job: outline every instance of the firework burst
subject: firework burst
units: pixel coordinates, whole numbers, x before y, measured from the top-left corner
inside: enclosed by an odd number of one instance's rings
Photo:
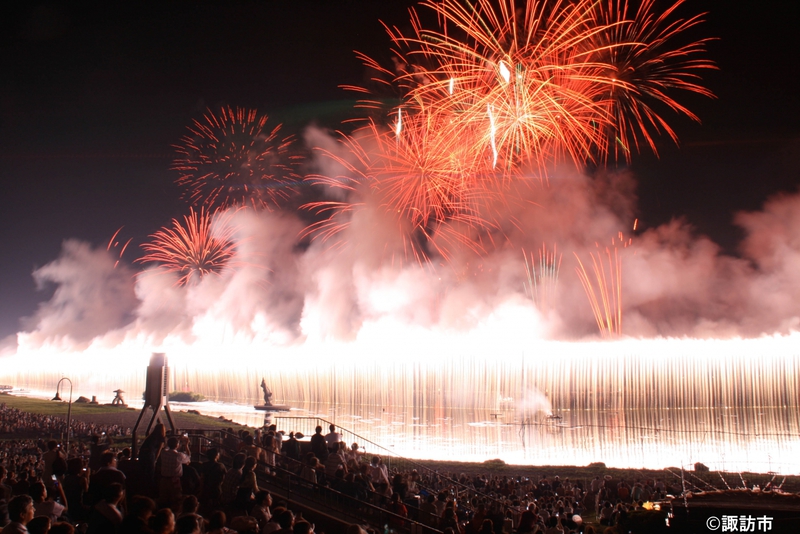
[[[699,71],[715,67],[702,57],[708,39],[678,43],[688,30],[704,21],[701,15],[682,20],[675,15],[684,0],[679,0],[661,14],[656,11],[654,0],[643,0],[635,10],[624,0],[589,1],[479,0],[473,3],[456,0],[426,1],[421,5],[433,11],[440,22],[437,28],[424,28],[415,12],[412,17],[413,31],[408,35],[388,29],[398,51],[401,68],[394,81],[407,90],[407,101],[420,109],[451,118],[451,133],[458,136],[482,162],[503,173],[531,165],[541,170],[566,156],[580,165],[602,153],[646,146],[656,151],[655,136],[663,131],[676,140],[675,133],[654,108],[655,103],[694,119],[698,118],[670,95],[674,89],[712,97],[712,93],[699,84]]]
[[[148,253],[136,261],[144,263],[157,263],[163,271],[179,274],[178,286],[193,283],[210,274],[220,274],[229,264],[235,253],[236,248],[232,238],[235,230],[229,223],[227,216],[222,211],[212,215],[202,209],[198,212],[190,207],[190,214],[184,217],[183,224],[178,219],[173,219],[171,228],[164,228],[151,235],[152,241],[140,245]],[[212,220],[217,217],[217,221]]]
[[[669,124],[653,107],[659,105],[698,122],[699,118],[689,109],[670,96],[674,90],[713,97],[713,93],[700,84],[700,72],[717,67],[704,57],[709,39],[702,39],[675,45],[687,31],[704,21],[704,13],[685,19],[675,17],[676,11],[684,4],[684,0],[679,0],[661,14],[655,11],[655,0],[642,0],[636,9],[626,0],[608,0],[600,3],[592,12],[597,26],[607,28],[593,37],[594,53],[603,69],[602,74],[608,81],[602,94],[601,104],[611,119],[606,125],[608,129],[601,152],[617,155],[621,153],[629,160],[632,151],[638,152],[645,146],[657,153],[655,139],[658,134],[665,133],[677,143],[677,136]]]
[[[654,0],[643,0],[638,9],[631,9],[625,0],[518,1],[514,0],[426,0],[420,4],[434,14],[439,25],[427,28],[414,10],[408,35],[387,26],[397,56],[393,72],[362,55],[365,65],[377,72],[374,78],[404,92],[402,105],[390,111],[387,127],[379,127],[373,118],[361,132],[346,141],[353,159],[359,162],[352,179],[312,177],[312,182],[352,191],[369,191],[387,214],[396,217],[410,242],[415,234],[428,243],[436,242],[436,234],[455,246],[465,245],[479,252],[486,247],[474,244],[488,234],[482,230],[498,227],[496,209],[513,196],[511,184],[534,174],[546,180],[548,168],[567,158],[580,167],[604,159],[622,149],[628,157],[631,145],[637,150],[646,145],[656,151],[654,136],[662,131],[675,138],[674,132],[654,109],[654,102],[695,119],[693,114],[667,94],[673,89],[711,96],[698,82],[698,70],[714,67],[701,56],[707,40],[676,44],[681,36],[702,21],[702,15],[685,20],[675,17],[680,0],[662,14],[655,13]],[[308,206],[333,215],[310,229],[311,233],[330,237],[344,228],[353,212],[369,204],[361,194],[344,201],[316,203]],[[380,101],[366,97],[360,102],[364,108],[381,109]],[[445,258],[449,252],[433,247]],[[366,89],[349,87],[366,94]]]
[[[452,138],[440,135],[443,130],[433,123],[434,117],[423,114],[405,115],[399,110],[394,129],[380,129],[373,121],[351,135],[341,137],[347,152],[356,163],[324,151],[325,156],[333,159],[347,170],[347,176],[330,177],[322,175],[308,177],[315,184],[342,190],[352,197],[369,197],[377,209],[394,221],[404,242],[406,253],[420,261],[428,258],[431,250],[445,258],[449,256],[449,249],[456,244],[477,247],[462,229],[487,227],[492,224],[479,216],[480,202],[487,198],[466,181],[467,173],[463,166],[460,152],[451,144]],[[325,201],[309,204],[305,207],[326,215],[326,219],[309,228],[309,233],[320,236],[327,241],[346,229],[353,211],[364,207],[367,203],[351,199],[347,202]]]
[[[179,173],[177,183],[185,188],[184,198],[192,204],[210,208],[222,208],[239,205],[270,209],[282,205],[292,194],[293,188],[300,178],[295,170],[299,157],[290,155],[291,137],[280,137],[281,124],[268,129],[266,115],[259,115],[257,110],[251,109],[224,107],[218,114],[207,111],[202,120],[194,120],[187,133],[175,147],[178,154],[171,168]]]

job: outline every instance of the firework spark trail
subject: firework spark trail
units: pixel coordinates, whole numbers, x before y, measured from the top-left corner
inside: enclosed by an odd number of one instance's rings
[[[120,227],[113,235],[109,241],[108,245],[106,250],[110,252],[112,248],[117,248],[121,244],[116,239],[123,227]],[[118,258],[115,260],[114,269],[118,266],[121,259],[125,251],[133,238],[129,238],[125,243],[119,250]]]
[[[184,224],[173,218],[172,228],[164,228],[151,235],[152,241],[141,245],[148,253],[135,261],[143,263],[155,262],[165,271],[180,274],[177,285],[183,285],[194,282],[209,274],[220,274],[228,265],[235,253],[236,247],[232,238],[236,228],[229,224],[227,212],[218,212],[211,214],[202,209],[198,212],[190,207],[190,214],[184,217]],[[222,217],[216,224],[213,220],[218,213]]]
[[[267,129],[268,116],[260,114],[254,109],[223,107],[218,115],[207,109],[202,121],[194,120],[187,133],[175,147],[178,154],[171,168],[179,173],[177,183],[185,188],[184,196],[191,204],[212,208],[223,208],[236,205],[250,205],[256,208],[270,209],[281,206],[292,195],[294,185],[301,179],[295,168],[299,162],[299,157],[290,154],[289,150],[293,141],[292,137],[279,137],[281,125],[274,126],[271,130]]]
[[[557,248],[554,244],[552,252],[548,252],[547,248],[544,243],[538,253],[538,263],[535,259],[534,252],[530,252],[530,264],[527,256],[523,250],[528,283],[525,289],[537,307],[540,311],[547,312],[554,307],[559,273],[563,254],[557,254]]]
[[[611,240],[611,246],[590,254],[592,265],[593,279],[587,272],[586,268],[577,253],[573,253],[578,263],[576,272],[586,293],[601,335],[605,338],[614,338],[622,335],[622,258],[618,249],[628,247],[633,243],[631,238],[626,239],[621,232]],[[597,243],[597,249],[602,248]]]

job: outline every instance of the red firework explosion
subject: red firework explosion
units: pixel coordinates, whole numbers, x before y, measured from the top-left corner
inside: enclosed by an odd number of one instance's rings
[[[664,132],[676,139],[666,120],[655,110],[657,106],[697,119],[690,111],[671,97],[672,89],[709,96],[710,92],[699,84],[698,71],[714,67],[703,55],[707,39],[678,44],[687,30],[702,22],[702,15],[683,20],[674,16],[684,0],[679,0],[662,14],[655,12],[654,0],[643,0],[637,9],[630,8],[626,0],[525,1],[505,0],[477,0],[473,3],[456,0],[424,0],[421,5],[435,12],[438,27],[426,28],[412,10],[412,32],[407,35],[387,27],[396,47],[398,71],[393,73],[362,55],[366,65],[379,71],[380,77],[393,76],[393,83],[405,92],[404,104],[391,111],[392,132],[373,125],[353,137],[344,140],[360,166],[352,179],[310,177],[311,181],[349,190],[365,187],[375,193],[385,212],[399,218],[408,235],[417,234],[431,242],[434,235],[449,235],[448,242],[474,243],[474,229],[494,227],[486,209],[521,173],[536,169],[542,177],[553,163],[567,157],[580,166],[592,161],[647,146],[655,151],[655,135]],[[356,202],[320,202],[308,206],[333,213],[330,219],[311,227],[310,232],[330,237],[346,225],[347,214],[361,206]],[[377,100],[364,100],[364,107],[378,107]]]
[[[173,219],[171,228],[166,227],[151,235],[152,241],[141,245],[148,253],[136,261],[146,263],[150,262],[157,263],[165,271],[179,274],[178,286],[198,281],[207,274],[220,274],[229,264],[234,255],[236,247],[232,238],[235,230],[230,224],[225,213],[217,212],[221,218],[212,229],[212,222],[216,214],[210,214],[203,209],[197,212],[190,207],[190,214],[184,217],[183,225],[178,219]]]
[[[267,129],[268,117],[252,109],[224,107],[217,116],[208,109],[202,121],[194,120],[187,133],[175,147],[178,154],[171,168],[179,172],[177,183],[185,188],[184,198],[194,205],[222,208],[237,205],[250,205],[256,208],[270,208],[282,205],[292,194],[293,189],[300,178],[294,169],[298,162],[298,157],[290,155],[291,137],[279,137],[281,125]]]

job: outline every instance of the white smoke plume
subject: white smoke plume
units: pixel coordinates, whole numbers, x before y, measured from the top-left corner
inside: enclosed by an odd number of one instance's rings
[[[319,192],[320,197],[358,203],[358,208],[344,215],[342,231],[327,240],[304,241],[305,224],[297,214],[231,210],[214,223],[232,225],[237,252],[228,269],[193,284],[177,287],[175,277],[151,267],[135,275],[130,267],[115,267],[110,254],[74,240],[66,241],[60,258],[34,272],[37,283],[58,285],[52,300],[43,304],[18,339],[28,346],[57,343],[81,345],[97,338],[109,344],[120,338],[145,337],[156,344],[170,337],[193,341],[264,343],[287,346],[311,339],[355,341],[365,324],[384,321],[432,331],[465,332],[494,317],[525,317],[525,332],[542,338],[572,340],[598,337],[599,333],[587,296],[576,274],[577,259],[590,266],[592,252],[602,258],[614,238],[622,267],[622,333],[632,337],[753,337],[768,333],[787,333],[798,328],[800,297],[800,196],[785,194],[769,200],[761,212],[738,214],[734,221],[746,231],[740,257],[725,256],[711,240],[694,232],[689,222],[678,220],[631,235],[637,204],[635,179],[627,172],[605,172],[591,178],[568,166],[551,170],[545,184],[534,177],[497,197],[498,206],[486,205],[496,224],[480,236],[484,243],[493,243],[482,256],[468,250],[457,250],[446,260],[431,252],[431,262],[418,262],[408,255],[408,242],[402,226],[366,188],[347,193],[337,188]],[[552,309],[539,310],[525,292],[526,273],[524,256],[543,247],[563,254]],[[337,177],[348,172],[342,163],[316,150],[308,166],[312,172]],[[340,144],[324,131],[309,128],[305,142],[347,159]],[[619,232],[631,245],[620,247]]]

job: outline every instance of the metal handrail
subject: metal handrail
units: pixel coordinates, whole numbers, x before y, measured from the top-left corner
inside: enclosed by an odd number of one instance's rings
[[[305,507],[310,503],[315,506],[320,506],[339,515],[353,519],[353,522],[368,522],[374,527],[381,529],[393,519],[396,526],[401,524],[414,525],[417,532],[427,532],[433,534],[439,534],[440,531],[423,523],[412,517],[413,510],[409,510],[409,517],[402,517],[381,506],[372,503],[381,501],[384,497],[374,492],[368,492],[367,499],[359,499],[345,494],[325,485],[308,481],[279,464],[302,466],[301,462],[292,459],[278,453],[273,453],[276,460],[275,465],[269,465],[263,461],[259,461],[260,470],[256,472],[258,482],[271,489],[280,489],[282,493],[281,497]],[[239,437],[224,430],[215,430],[214,433],[218,435],[216,442],[203,432],[202,436],[208,443],[217,445],[220,451],[226,450],[224,437],[231,437],[239,441]],[[267,470],[275,471],[275,476],[267,476]],[[254,443],[260,450],[264,448]]]
[[[502,506],[504,502],[491,495],[481,492],[477,488],[464,484],[458,480],[443,475],[438,471],[415,461],[398,455],[393,451],[358,434],[322,418],[313,416],[274,416],[274,423],[280,429],[287,431],[287,428],[282,428],[278,421],[289,421],[301,423],[306,422],[305,426],[301,424],[299,428],[291,428],[295,432],[299,430],[306,435],[312,435],[316,426],[328,427],[334,424],[344,439],[346,434],[352,437],[354,442],[364,443],[381,451],[381,455],[390,470],[395,469],[399,471],[409,471],[408,467],[427,473],[431,477],[442,477],[451,484],[460,488],[459,492],[464,492],[470,495],[476,495]],[[346,442],[351,442],[350,438],[342,440]],[[313,421],[313,426],[307,425]],[[308,428],[308,434],[305,433]]]

